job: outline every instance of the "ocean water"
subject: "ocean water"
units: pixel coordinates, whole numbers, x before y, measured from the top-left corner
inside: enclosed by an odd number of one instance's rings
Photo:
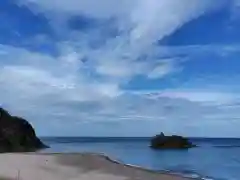
[[[65,137],[59,138],[41,138],[46,143],[52,147],[43,151],[44,152],[85,152],[102,153],[107,154],[110,158],[115,159],[123,163],[135,165],[154,170],[168,171],[170,173],[178,174],[189,177],[193,177],[197,179],[232,180],[240,180],[240,139],[221,139],[195,138],[191,138],[191,141],[198,145],[199,147],[186,150],[153,150],[149,148],[149,138],[85,138],[73,137],[69,138]]]

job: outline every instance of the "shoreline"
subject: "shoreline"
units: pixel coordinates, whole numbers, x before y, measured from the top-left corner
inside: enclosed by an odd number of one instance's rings
[[[133,165],[129,164],[125,164],[119,161],[114,159],[107,155],[103,153],[47,153],[35,152],[33,153],[10,153],[0,154],[0,177],[7,178],[10,180],[16,179],[17,172],[20,172],[21,176],[21,180],[29,180],[35,177],[42,177],[39,179],[52,180],[94,180],[146,180],[144,179],[153,180],[192,180],[195,178],[190,178],[161,171],[156,171]]]
[[[130,168],[131,168],[147,172],[157,174],[164,175],[168,175],[176,177],[184,178],[187,180],[205,180],[206,178],[211,180],[215,180],[209,177],[202,177],[198,174],[196,173],[195,175],[200,177],[189,177],[185,176],[183,173],[178,173],[173,171],[167,170],[156,170],[145,168],[144,167],[132,164],[124,163],[120,161],[122,160],[118,160],[116,159],[111,157],[105,153],[99,153],[87,152],[65,153],[48,153],[42,152],[44,153],[38,152],[37,153],[33,153],[33,154],[40,155],[64,155],[62,154],[71,155],[86,155],[100,157],[104,158],[108,161],[112,163]]]
[[[106,159],[106,160],[111,162],[112,163],[116,163],[116,164],[131,168],[132,168],[144,171],[152,173],[167,175],[169,175],[183,178],[187,178],[191,180],[198,180],[197,178],[185,177],[179,174],[170,173],[170,171],[164,170],[154,170],[150,169],[135,165],[131,164],[124,163],[113,158],[112,158],[106,154],[104,153],[89,153],[85,152],[87,153],[81,153],[79,154],[84,154],[89,155],[102,157]]]
[[[94,153],[90,152],[70,153],[44,153],[39,152],[41,153],[36,153],[36,155],[60,155],[64,154],[69,155],[86,155],[100,157],[104,158],[108,161],[112,163],[126,167],[135,169],[147,172],[156,174],[172,176],[180,178],[185,178],[187,180],[203,180],[203,178],[201,178],[195,177],[197,178],[189,177],[185,177],[184,174],[178,173],[174,173],[173,171],[163,170],[154,170],[142,167],[143,166],[136,166],[138,165],[124,163],[119,160],[115,159],[111,157],[105,153]]]

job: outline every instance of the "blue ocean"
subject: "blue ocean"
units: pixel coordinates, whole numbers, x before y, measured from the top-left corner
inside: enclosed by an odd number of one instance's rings
[[[170,173],[177,174],[198,179],[229,180],[240,180],[240,139],[222,138],[215,139],[203,138],[191,138],[190,140],[199,146],[199,147],[186,150],[161,150],[157,151],[149,148],[149,138],[113,138],[65,137],[60,137],[56,138],[50,137],[41,139],[52,148],[47,149],[42,151],[51,153],[56,152],[68,153],[75,152],[83,152],[102,153],[106,154],[111,158],[126,164],[131,164],[158,171],[166,171]]]

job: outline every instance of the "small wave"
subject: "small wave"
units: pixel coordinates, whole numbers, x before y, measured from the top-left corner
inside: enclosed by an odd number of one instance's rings
[[[184,171],[180,172],[172,171],[167,171],[167,170],[165,171],[169,174],[176,175],[187,178],[199,180],[216,180],[215,178],[204,176],[192,171]]]
[[[204,176],[203,176],[192,171],[188,171],[188,170],[180,172],[178,172],[170,170],[157,170],[149,169],[144,167],[131,164],[126,163],[118,159],[113,158],[110,156],[104,153],[84,153],[86,154],[90,154],[104,157],[105,159],[114,163],[115,163],[130,167],[147,171],[160,173],[163,174],[167,174],[177,176],[193,179],[200,180],[216,180],[216,179]]]

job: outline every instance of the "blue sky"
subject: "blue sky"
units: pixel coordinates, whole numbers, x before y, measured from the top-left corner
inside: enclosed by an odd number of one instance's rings
[[[1,0],[0,7],[0,105],[17,115],[27,118],[34,126],[40,136],[150,136],[163,131],[169,134],[179,134],[187,136],[240,137],[240,83],[240,38],[239,34],[240,22],[240,0],[234,0],[160,0],[103,0],[99,1],[89,0],[70,0],[66,1],[40,0]]]

